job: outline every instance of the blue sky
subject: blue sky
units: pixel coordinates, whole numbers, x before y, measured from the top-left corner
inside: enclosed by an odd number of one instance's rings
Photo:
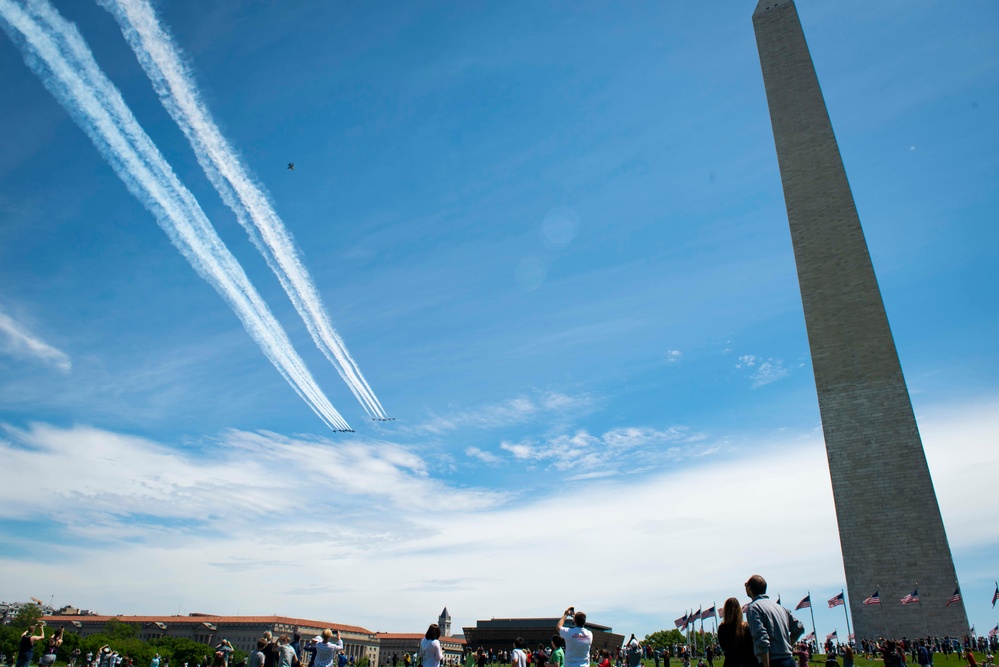
[[[158,2],[159,19],[182,49],[207,108],[292,235],[337,330],[393,422],[372,422],[313,341],[278,280],[205,175],[109,12],[92,2],[54,3],[83,36],[103,70],[248,276],[323,393],[357,432],[332,433],[275,368],[220,295],[200,277],[5,36],[0,45],[0,325],[0,434],[7,501],[0,510],[0,571],[6,598],[49,597],[110,613],[282,613],[345,622],[385,631],[418,630],[447,604],[457,625],[503,615],[554,615],[571,603],[625,634],[664,628],[686,608],[738,594],[747,574],[760,570],[785,599],[836,594],[844,582],[803,319],[752,23],[753,3],[403,3]],[[972,622],[980,630],[999,621],[990,607],[999,514],[989,492],[999,458],[999,305],[997,279],[999,8],[992,2],[844,2],[799,2],[799,10],[853,188],[922,433]],[[760,511],[795,501],[786,528],[796,550],[777,552],[743,522],[745,492],[760,483],[772,488]],[[575,557],[583,573],[621,573],[577,587],[561,577]],[[816,608],[820,634],[838,626],[842,614]]]

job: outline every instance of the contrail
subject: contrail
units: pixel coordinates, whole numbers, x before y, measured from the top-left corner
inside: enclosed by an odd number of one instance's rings
[[[286,380],[317,415],[333,430],[350,430],[349,426],[325,396],[292,346],[290,341],[236,260],[219,237],[192,194],[178,179],[170,166],[137,121],[115,87],[99,68],[90,50],[73,24],[63,19],[47,0],[30,0],[27,7],[5,0],[0,0],[0,24],[22,52],[27,64],[88,136],[132,194],[150,210],[163,230],[199,274],[212,285],[238,316],[247,331]]]
[[[385,419],[387,415],[333,326],[314,283],[302,261],[292,238],[262,187],[256,183],[236,152],[222,134],[197,90],[193,75],[182,60],[180,49],[160,23],[148,0],[96,0],[114,16],[166,109],[188,139],[202,168],[224,201],[231,209],[275,274],[305,323],[317,346],[334,366],[370,416]]]

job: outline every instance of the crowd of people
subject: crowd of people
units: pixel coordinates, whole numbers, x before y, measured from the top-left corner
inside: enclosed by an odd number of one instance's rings
[[[598,667],[645,667],[642,661],[651,661],[655,667],[671,667],[672,658],[689,667],[696,657],[698,667],[714,667],[715,658],[723,658],[723,667],[807,667],[819,650],[814,641],[802,640],[805,628],[787,609],[768,598],[765,578],[754,574],[744,585],[751,602],[744,608],[736,597],[726,599],[716,638],[702,646],[679,643],[663,646],[643,645],[633,634],[621,648],[591,653],[593,634],[586,626],[586,614],[569,607],[560,617],[548,644],[530,649],[522,637],[516,637],[510,650],[483,649],[467,650],[463,667],[485,667],[498,664],[513,667],[589,667],[595,662]],[[939,637],[863,640],[858,644],[825,642],[825,667],[850,667],[855,667],[855,650],[868,659],[881,659],[886,667],[933,667],[934,654],[960,655],[970,667],[994,667],[994,655],[999,648],[999,636],[985,637]],[[266,631],[245,659],[233,667],[354,667],[354,658],[345,654],[340,632],[326,629],[317,637],[303,641],[299,634],[274,636]],[[16,667],[30,667],[37,642],[46,642],[39,667],[53,666],[64,636],[62,629],[47,638],[42,623],[30,626],[20,637]],[[431,623],[415,654],[405,653],[401,667],[461,667],[458,656],[446,656],[440,642],[441,631],[439,625]],[[134,667],[132,660],[106,645],[85,655],[74,649],[67,667]],[[223,638],[210,657],[207,653],[199,665],[184,663],[181,667],[230,667],[235,649]],[[156,654],[148,667],[171,667],[168,659]],[[391,667],[400,667],[398,655],[392,655]],[[977,663],[975,651],[985,656],[983,665]],[[7,664],[5,656],[0,656],[0,663]]]

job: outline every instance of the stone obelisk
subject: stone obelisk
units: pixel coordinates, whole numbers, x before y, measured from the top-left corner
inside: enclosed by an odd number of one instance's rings
[[[912,407],[861,225],[831,124],[793,0],[760,0],[753,18],[791,234],[833,490],[850,605],[857,640],[878,637],[962,636],[969,630],[963,601],[944,606],[959,584]],[[900,599],[918,588],[920,602],[902,606]],[[879,590],[882,605],[864,605],[863,600]]]

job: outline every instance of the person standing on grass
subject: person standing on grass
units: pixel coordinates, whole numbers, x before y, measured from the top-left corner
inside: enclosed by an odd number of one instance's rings
[[[511,667],[527,667],[527,652],[524,650],[527,642],[521,637],[517,637],[514,642],[514,649],[511,655],[510,662]]]
[[[793,618],[788,610],[769,599],[766,594],[767,584],[761,575],[752,575],[745,584],[746,593],[752,598],[747,611],[747,619],[754,646],[754,650],[761,667],[794,667],[794,659],[792,655],[792,645],[804,629],[797,620]]]
[[[543,667],[564,667],[565,660],[563,647],[564,643],[560,635],[557,634],[552,636],[550,641],[552,649],[551,654],[547,661],[544,663]]]
[[[284,634],[278,638],[278,654],[279,658],[278,667],[299,667],[299,660],[295,651],[291,644],[291,640],[288,635]],[[222,655],[220,651],[216,656]],[[227,667],[226,663],[221,667]],[[224,654],[222,659],[225,660]]]
[[[31,664],[33,657],[33,648],[35,643],[45,638],[43,624],[31,625],[21,634],[19,641],[16,667],[27,667]],[[36,635],[32,634],[37,629],[40,634]]]
[[[64,628],[60,628],[49,640],[44,653],[39,661],[39,666],[49,667],[55,663],[59,647],[62,645]]]
[[[757,667],[758,663],[754,650],[752,637],[748,625],[743,619],[741,607],[737,598],[731,597],[723,604],[723,619],[717,630],[718,642],[724,654],[724,662],[723,667]]]
[[[590,657],[589,653],[593,638],[592,632],[585,628],[586,618],[585,612],[576,612],[573,606],[569,606],[557,622],[556,628],[559,635],[565,643],[565,667],[590,667]],[[570,628],[563,627],[568,618],[573,618],[574,627]]]
[[[423,667],[440,667],[444,657],[442,648],[439,640],[441,633],[440,628],[438,624],[430,624],[423,640],[421,640],[417,662],[419,665],[422,660]]]
[[[328,628],[321,633],[321,641],[315,642],[315,652],[314,667],[332,667],[337,651],[342,651],[344,647],[339,630],[336,633],[336,642],[332,642],[333,636],[333,631]]]
[[[642,657],[643,651],[640,643],[634,634],[632,633],[627,646],[627,663],[628,667],[642,667]]]

